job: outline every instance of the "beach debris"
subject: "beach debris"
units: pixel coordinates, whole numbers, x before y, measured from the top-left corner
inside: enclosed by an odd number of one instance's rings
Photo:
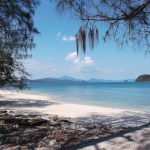
[[[40,116],[38,115],[26,114],[15,114],[14,112],[8,113],[11,111],[1,111],[0,109],[0,149],[23,150],[59,150],[63,149],[64,150],[84,142],[89,142],[87,141],[98,139],[109,136],[113,135],[126,131],[130,129],[130,127],[113,127],[110,125],[105,125],[100,122],[101,123],[95,122],[86,122],[88,123],[81,122],[77,122],[71,121],[71,119],[59,117],[57,116],[51,116],[47,118],[49,119],[44,119]]]

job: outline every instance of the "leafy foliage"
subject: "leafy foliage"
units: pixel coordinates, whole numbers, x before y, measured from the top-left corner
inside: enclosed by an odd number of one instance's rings
[[[25,71],[23,66],[22,63],[16,60],[12,57],[11,53],[10,53],[0,50],[0,55],[1,53],[0,58],[0,87],[6,86],[8,87],[12,86],[11,87],[22,89],[25,87],[26,87],[26,80],[27,80],[26,76],[30,75],[26,72]]]
[[[13,86],[15,82],[15,87],[22,88],[25,86],[25,80],[27,75],[21,62],[19,61],[20,59],[29,57],[28,51],[35,47],[35,45],[33,40],[34,34],[38,34],[38,30],[34,27],[33,19],[34,11],[39,2],[38,0],[0,0],[0,86],[4,86],[7,84],[13,84]]]
[[[121,44],[126,44],[130,42],[137,46],[141,45],[139,44],[145,45],[146,49],[146,51],[149,51],[150,41],[149,37],[150,31],[150,0],[57,0],[56,5],[58,11],[61,12],[70,12],[73,16],[81,21],[81,27],[78,32],[76,37],[77,49],[78,52],[79,44],[84,52],[85,52],[86,48],[85,45],[87,39],[86,38],[86,33],[88,33],[89,41],[91,48],[94,48],[94,41],[99,39],[98,38],[98,31],[99,29],[104,30],[103,37],[101,38],[105,41],[109,38],[111,38]]]

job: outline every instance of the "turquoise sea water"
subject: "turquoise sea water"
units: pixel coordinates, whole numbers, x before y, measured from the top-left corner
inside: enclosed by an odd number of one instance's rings
[[[120,82],[116,83],[97,83],[77,84],[64,84],[36,83],[29,83],[30,91],[35,93],[36,92],[43,94],[45,94],[51,96],[54,101],[57,101],[81,104],[110,107],[119,108],[131,109],[149,111],[150,113],[150,83],[133,83],[135,82],[127,83]]]

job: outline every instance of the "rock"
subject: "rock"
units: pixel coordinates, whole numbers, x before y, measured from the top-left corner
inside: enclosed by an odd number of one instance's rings
[[[18,128],[20,126],[18,125],[13,125],[13,128]]]
[[[59,121],[66,123],[67,124],[71,124],[72,122],[68,120],[64,119],[62,119]]]
[[[49,146],[52,147],[56,145],[57,145],[57,141],[56,140],[52,140],[49,142]]]
[[[0,112],[2,114],[6,114],[8,112],[4,110],[3,110],[1,111]]]
[[[61,149],[61,145],[55,140],[51,140],[49,143],[49,146],[51,150],[60,150]]]
[[[79,128],[80,131],[87,131],[87,129],[83,128]]]
[[[14,113],[14,112],[10,110],[9,113]]]
[[[43,124],[48,123],[48,121],[41,118],[36,118],[28,121],[29,125],[34,126],[39,126]]]

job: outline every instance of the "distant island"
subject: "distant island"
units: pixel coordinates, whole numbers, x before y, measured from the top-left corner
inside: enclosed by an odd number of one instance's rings
[[[59,78],[51,78],[53,77],[47,78],[43,78],[39,79],[29,80],[27,81],[34,83],[54,83],[65,84],[69,84],[67,83],[72,84],[80,84],[78,83],[82,84],[95,83],[102,83],[117,82],[132,82],[136,81],[132,79],[124,80],[113,80],[97,79],[91,79],[87,80],[79,79],[73,77],[67,76],[63,76]]]
[[[141,75],[134,81],[139,82],[150,82],[150,75],[148,74],[143,74],[145,75]]]

